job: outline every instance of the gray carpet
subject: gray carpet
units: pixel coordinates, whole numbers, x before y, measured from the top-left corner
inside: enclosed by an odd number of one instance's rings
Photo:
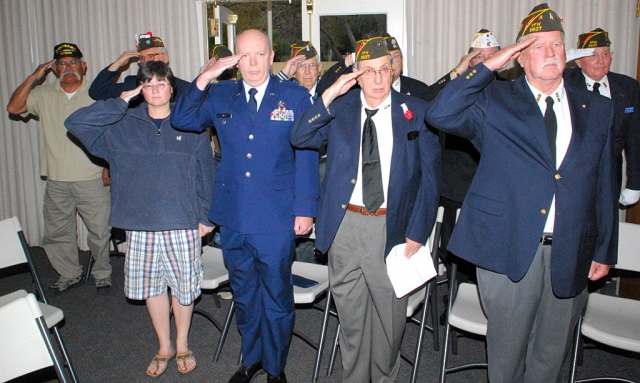
[[[151,382],[144,372],[157,350],[157,341],[144,302],[128,301],[123,294],[123,257],[112,257],[114,287],[105,295],[97,295],[93,279],[58,295],[48,294],[51,303],[65,312],[65,324],[60,328],[80,380],[84,382]],[[225,344],[220,362],[211,361],[221,332],[202,316],[194,315],[190,336],[190,346],[198,362],[197,369],[184,377],[178,373],[175,362],[171,361],[165,374],[154,381],[163,382],[189,381],[194,382],[226,382],[237,368],[240,338],[234,323]],[[586,349],[585,362],[578,372],[578,378],[594,377],[606,374],[640,380],[640,356],[600,349]],[[315,350],[294,336],[285,373],[290,383],[310,382],[315,358]],[[438,380],[442,351],[434,351],[431,333],[426,333],[418,378],[418,382],[434,382]],[[486,357],[483,339],[459,338],[459,355],[450,357],[450,363],[457,364],[472,361],[484,361]],[[31,290],[31,280],[27,269],[21,268],[0,271],[0,296],[21,288]],[[321,326],[322,312],[309,308],[296,309],[296,330],[317,340]],[[339,353],[332,377],[326,376],[330,353],[330,345],[336,330],[336,320],[332,317],[323,357],[319,382],[340,382],[341,370]],[[47,286],[58,280],[41,248],[33,248],[32,253],[43,283]],[[195,307],[210,313],[222,324],[230,302],[222,300],[222,308],[216,308],[212,296],[205,293]],[[486,370],[468,370],[449,375],[447,382],[486,382]],[[413,356],[419,326],[408,322],[402,351]],[[57,381],[52,368],[17,380],[17,382],[42,382]],[[410,382],[411,366],[403,361],[397,382]],[[568,357],[563,368],[564,381],[568,381],[569,365]],[[88,252],[80,252],[80,261],[86,265]],[[253,381],[259,383],[266,382],[266,375],[261,375]],[[439,296],[439,311],[442,312],[442,300]],[[440,326],[441,342],[444,329]],[[443,294],[444,287],[438,293]]]

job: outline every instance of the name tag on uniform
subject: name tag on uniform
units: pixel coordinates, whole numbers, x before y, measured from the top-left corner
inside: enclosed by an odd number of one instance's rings
[[[625,113],[633,113],[634,111],[634,107],[629,107],[625,108]]]
[[[219,113],[215,116],[218,118],[231,118],[232,116],[232,114],[230,113]]]

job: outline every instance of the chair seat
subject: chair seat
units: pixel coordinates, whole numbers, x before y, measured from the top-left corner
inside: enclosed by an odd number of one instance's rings
[[[459,285],[457,294],[448,319],[449,323],[453,326],[459,329],[479,335],[486,336],[487,326],[487,319],[482,308],[476,284],[463,283]]]
[[[221,249],[208,246],[203,248],[202,261],[204,272],[204,277],[202,283],[202,289],[208,290],[209,289],[217,289],[221,283],[228,282],[228,272],[225,266]]]
[[[594,293],[590,294],[581,330],[583,335],[598,342],[617,348],[640,353],[640,301]]]
[[[298,275],[318,282],[318,284],[309,288],[305,288],[294,286],[294,300],[295,304],[309,304],[314,302],[317,296],[321,294],[327,290],[329,286],[328,271],[328,266],[310,263],[294,261],[292,265],[292,274]]]
[[[53,306],[48,305],[38,301],[39,306],[44,318],[48,328],[50,328],[54,326],[63,320],[64,316],[63,311]],[[18,299],[27,297],[28,293],[24,290],[18,290],[14,292],[0,297],[0,307],[5,305]]]
[[[426,286],[419,289],[410,294],[408,298],[408,302],[407,306],[406,315],[407,318],[411,317],[419,306],[419,305],[423,303],[425,297],[426,291]]]

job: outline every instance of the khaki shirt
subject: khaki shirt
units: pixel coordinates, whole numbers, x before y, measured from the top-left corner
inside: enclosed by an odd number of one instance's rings
[[[58,79],[53,83],[37,87],[30,92],[27,101],[28,113],[39,117],[40,171],[41,175],[53,181],[86,181],[101,178],[102,174],[102,167],[92,162],[79,144],[71,140],[68,131],[64,125],[64,122],[68,116],[78,109],[89,105],[95,102],[89,97],[88,90],[90,83],[85,77],[82,84],[70,100],[62,89]]]

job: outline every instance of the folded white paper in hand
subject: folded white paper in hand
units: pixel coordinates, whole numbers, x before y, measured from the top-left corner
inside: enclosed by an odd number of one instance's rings
[[[566,62],[569,62],[573,60],[578,59],[583,57],[592,56],[594,52],[594,48],[585,48],[581,49],[573,48],[569,48],[571,49],[566,50]]]
[[[427,281],[436,276],[436,272],[433,263],[428,247],[422,246],[417,253],[413,255],[409,260],[404,255],[406,243],[402,243],[393,247],[386,259],[387,272],[397,297],[401,298],[422,285]]]

